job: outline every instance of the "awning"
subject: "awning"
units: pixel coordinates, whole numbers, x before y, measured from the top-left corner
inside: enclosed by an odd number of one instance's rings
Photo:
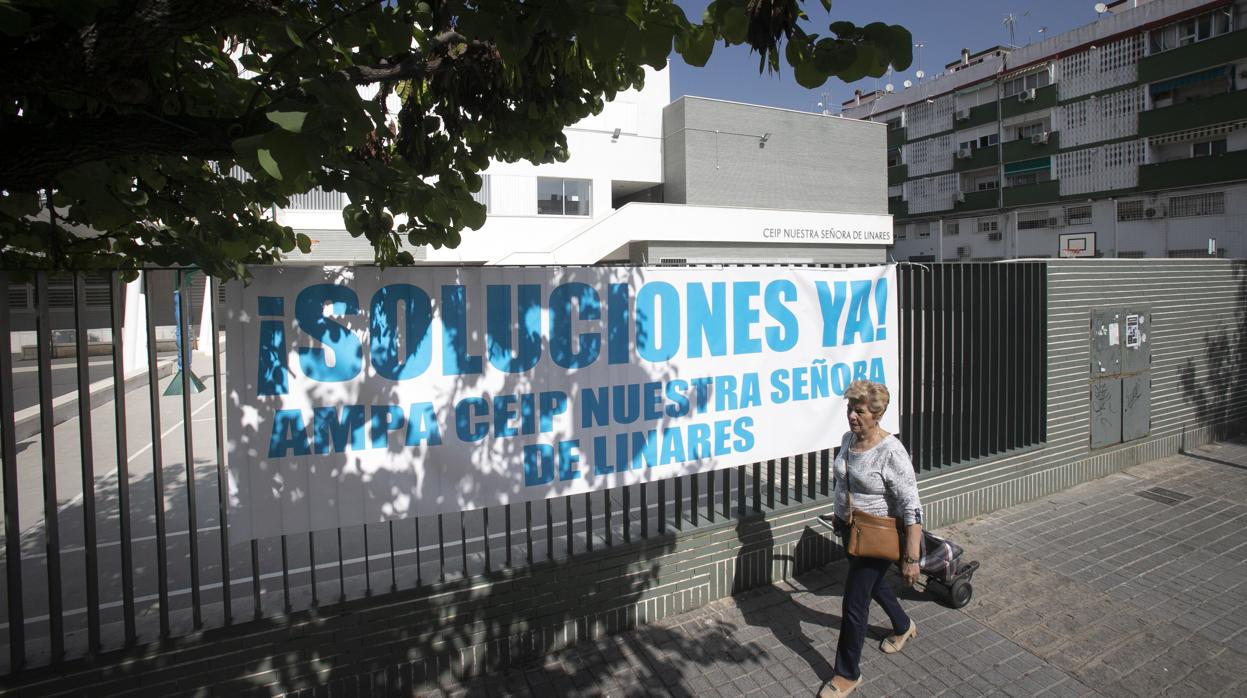
[[[1151,145],[1162,145],[1171,143],[1203,140],[1216,137],[1247,126],[1247,119],[1235,122],[1230,122],[1170,133],[1149,137],[1147,142]]]
[[[1152,84],[1149,89],[1152,96],[1182,87],[1211,81],[1224,77],[1227,73],[1230,67],[1225,65],[1165,80]]]
[[[1010,175],[1036,171],[1046,171],[1050,169],[1050,156],[1005,164],[1004,169],[1005,175]]]

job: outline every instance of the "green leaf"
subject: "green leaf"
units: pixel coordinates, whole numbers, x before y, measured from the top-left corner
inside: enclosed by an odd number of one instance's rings
[[[828,74],[820,70],[816,67],[815,62],[811,60],[798,63],[793,66],[794,72],[794,76],[799,85],[807,89],[813,89],[821,86],[828,80]]]
[[[683,48],[677,40],[677,49],[687,64],[696,67],[701,67],[707,64],[713,50],[715,37],[712,31],[704,27],[698,26],[683,35]]]
[[[284,130],[293,133],[301,133],[305,121],[308,115],[308,111],[270,111],[265,114],[267,119]]]
[[[305,153],[306,140],[284,131],[273,131],[265,135],[262,146],[258,149],[256,155],[263,170],[276,180],[289,181],[306,172],[309,166]]]
[[[306,47],[302,39],[290,24],[285,24],[284,27],[286,34],[292,43],[301,48]]]
[[[744,7],[738,5],[728,9],[723,18],[722,35],[725,40],[732,44],[739,44],[744,42],[747,36],[749,20]]]
[[[297,235],[296,242],[297,246],[300,252],[304,254],[309,254],[312,246],[312,241],[310,237],[305,234],[300,233]]]

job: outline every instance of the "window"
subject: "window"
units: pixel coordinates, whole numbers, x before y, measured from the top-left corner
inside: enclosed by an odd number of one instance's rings
[[[906,226],[901,225],[894,228],[894,238],[897,240],[904,240],[907,238],[906,231]]]
[[[1123,222],[1143,220],[1145,207],[1143,200],[1119,201],[1117,211],[1117,218],[1119,222]]]
[[[986,232],[989,233],[998,231],[999,227],[997,218],[979,218],[977,221],[977,228],[978,232],[982,233]]]
[[[888,130],[900,130],[903,126],[902,118],[900,116],[890,119],[885,122],[887,126]]]
[[[1017,136],[1018,140],[1030,138],[1030,137],[1047,131],[1043,122],[1040,121],[1027,124],[1021,125],[1016,128]]]
[[[887,167],[894,167],[903,164],[902,161],[901,152],[899,148],[892,148],[887,151]]]
[[[1212,192],[1207,193],[1170,197],[1169,202],[1168,213],[1170,217],[1187,217],[1224,214],[1225,210],[1224,203],[1224,192]]]
[[[933,221],[924,225],[919,223],[917,237],[925,239],[931,237],[932,232],[938,231],[939,221]]]
[[[591,203],[592,181],[586,180],[538,177],[538,213],[544,215],[591,216]]]
[[[1073,206],[1065,208],[1065,213],[1066,225],[1082,225],[1091,223],[1092,219],[1092,205],[1087,205]]]
[[[958,145],[958,151],[973,151],[977,145],[977,140],[971,138],[971,140],[960,142]]]
[[[1056,220],[1049,218],[1049,210],[1019,212],[1017,219],[1017,229],[1021,230],[1040,229],[1050,227]]]
[[[978,139],[978,147],[984,148],[997,145],[999,140],[997,132],[983,136]]]
[[[1040,71],[1008,80],[1004,83],[1003,94],[1004,97],[1011,97],[1016,95],[1023,91],[1041,88],[1050,84],[1050,73],[1046,68]]]
[[[1199,16],[1174,23],[1151,32],[1149,38],[1150,53],[1158,53],[1194,43],[1227,33],[1232,30],[1231,11],[1227,8],[1221,8]]]
[[[952,236],[959,235],[959,222],[953,221],[955,222],[946,222],[944,225],[944,231],[946,235]]]
[[[1192,157],[1196,157],[1216,155],[1221,155],[1227,153],[1227,140],[1224,138],[1212,140],[1192,143]]]
[[[1033,171],[1023,173],[1008,175],[1006,177],[1006,186],[1010,187],[1025,186],[1050,181],[1050,173],[1045,171]]]
[[[994,175],[979,177],[974,181],[975,190],[980,191],[985,191],[997,189],[999,186],[999,179]]]

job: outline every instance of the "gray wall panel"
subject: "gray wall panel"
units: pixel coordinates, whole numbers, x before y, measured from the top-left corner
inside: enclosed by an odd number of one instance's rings
[[[802,112],[685,96],[664,109],[664,129],[669,147],[683,133],[683,173],[673,167],[674,153],[667,153],[666,201],[702,205],[726,205],[764,208],[886,214],[886,134],[885,125]]]

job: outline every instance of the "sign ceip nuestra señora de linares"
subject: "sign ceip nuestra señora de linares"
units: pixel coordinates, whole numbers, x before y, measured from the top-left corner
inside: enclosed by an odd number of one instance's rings
[[[783,267],[670,268],[618,267],[376,269],[371,267],[291,267],[253,268],[253,283],[227,285],[229,529],[234,541],[536,500],[688,475],[833,447],[847,428],[843,390],[853,379],[868,378],[897,388],[898,372],[895,266],[842,269]],[[883,428],[897,432],[899,404],[886,412]]]

